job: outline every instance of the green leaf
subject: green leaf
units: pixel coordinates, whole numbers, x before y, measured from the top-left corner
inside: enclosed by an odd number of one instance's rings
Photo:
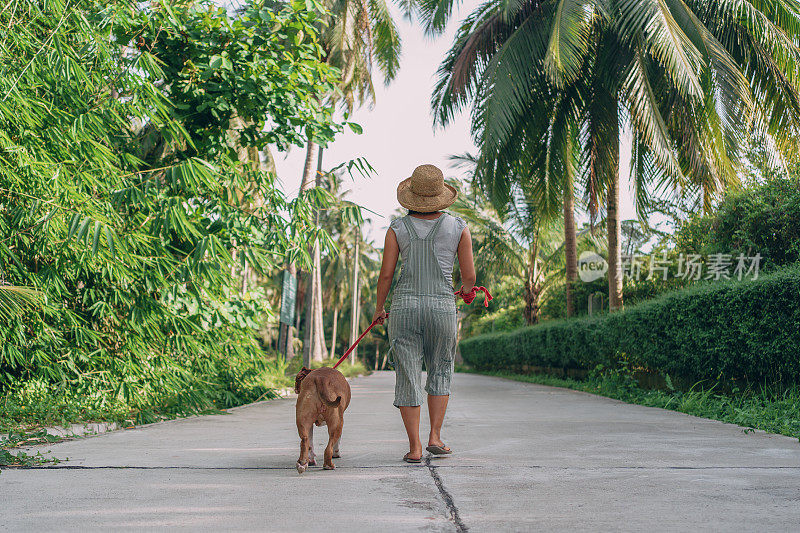
[[[98,221],[96,221],[95,224],[92,243],[92,254],[96,254],[97,252],[100,237],[101,233],[101,223]]]
[[[81,214],[77,213],[73,215],[71,222],[68,234],[68,239],[72,238],[77,230],[81,219]]]
[[[87,215],[84,219],[77,233],[76,238],[79,241],[83,240],[86,237],[91,220]]]
[[[106,238],[109,250],[113,258],[116,256],[116,247],[113,229],[106,225],[105,232]]]
[[[363,129],[359,124],[352,122],[346,122],[347,125],[355,134],[360,135],[363,133]]]

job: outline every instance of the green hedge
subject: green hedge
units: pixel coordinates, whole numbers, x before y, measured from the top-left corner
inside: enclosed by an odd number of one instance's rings
[[[732,281],[709,284],[669,293],[621,312],[591,317],[549,322],[508,332],[476,336],[460,341],[460,349],[465,362],[480,370],[520,370],[524,366],[591,369],[599,364],[613,365],[623,358],[632,366],[692,382],[701,380],[760,382],[792,384],[800,383],[800,267],[796,266],[752,281]]]

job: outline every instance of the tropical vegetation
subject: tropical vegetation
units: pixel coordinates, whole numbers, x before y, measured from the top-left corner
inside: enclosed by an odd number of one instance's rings
[[[662,197],[678,195],[689,200],[693,208],[709,210],[728,189],[739,185],[747,141],[753,133],[770,145],[773,160],[793,153],[800,119],[797,36],[800,29],[800,8],[794,0],[768,2],[723,0],[719,2],[614,0],[559,0],[514,2],[491,0],[478,7],[462,24],[450,52],[442,64],[431,102],[437,123],[446,125],[460,108],[471,107],[473,136],[480,150],[474,180],[501,211],[507,210],[520,191],[537,200],[542,217],[554,217],[562,206],[566,242],[568,315],[572,308],[570,289],[575,279],[574,195],[577,187],[593,220],[605,204],[610,309],[623,307],[620,205],[620,144],[627,129],[632,140],[631,174],[639,217],[644,221]],[[417,9],[430,32],[441,32],[452,12],[452,1],[421,2]]]
[[[365,235],[361,210],[347,197],[348,182],[373,172],[365,158],[326,168],[321,153],[343,129],[362,130],[348,118],[356,107],[375,102],[374,75],[389,84],[399,72],[401,44],[392,9],[385,1],[247,0],[227,9],[210,0],[136,2],[132,0],[7,2],[0,15],[0,167],[0,428],[13,428],[13,443],[46,437],[21,431],[46,425],[100,419],[129,424],[210,411],[277,395],[301,364],[328,365],[345,351],[372,316],[380,251]],[[800,115],[800,1],[698,0],[488,0],[461,22],[452,47],[441,64],[431,100],[435,126],[446,127],[462,109],[471,113],[476,153],[452,158],[466,176],[451,212],[465,219],[472,230],[479,282],[496,296],[490,307],[461,307],[461,355],[474,371],[505,372],[666,407],[736,419],[733,413],[752,412],[741,423],[796,435],[796,424],[752,420],[796,411],[798,294],[800,275],[800,160],[795,156]],[[707,270],[713,258],[734,262],[738,256],[759,257],[760,274],[732,280],[652,275],[652,265],[685,265],[688,257]],[[396,6],[432,34],[442,33],[457,4],[448,0],[411,1]],[[293,147],[306,149],[300,193],[291,199],[279,188],[274,156]],[[356,364],[342,366],[348,375],[388,366],[386,329],[381,327],[359,345]],[[293,324],[279,323],[284,270],[299,280]],[[580,282],[578,257],[589,250],[607,258],[608,276]],[[628,144],[636,219],[622,220],[620,199],[626,180],[620,173]],[[634,275],[634,261],[642,261],[644,276]]]
[[[472,337],[461,341],[460,346],[464,361],[482,370],[525,370],[529,367],[590,370],[599,365],[615,367],[624,364],[638,370],[692,385],[701,380],[711,384],[763,384],[791,386],[800,379],[800,363],[796,356],[800,342],[800,333],[794,326],[800,316],[800,274],[796,265],[776,272],[745,281],[733,280],[708,284],[667,293],[617,313],[545,323],[512,331]]]
[[[401,49],[401,43],[395,21],[385,0],[371,0],[367,2],[334,0],[324,2],[325,12],[317,21],[323,58],[327,64],[337,68],[341,74],[334,90],[323,97],[331,104],[343,108],[347,115],[364,103],[374,103],[373,66],[377,65],[385,83],[390,83],[398,72]],[[313,264],[307,277],[309,286],[304,307],[307,318],[305,322],[304,359],[307,363],[312,360],[321,361],[327,352],[324,332],[320,245],[315,242],[312,254]],[[314,186],[320,187],[322,183],[323,151],[326,139],[311,135],[306,144],[306,156],[300,188],[301,193]],[[295,264],[289,264],[289,271],[295,273]],[[359,284],[352,300],[358,300]]]
[[[333,207],[333,196],[317,188],[289,202],[276,186],[268,146],[281,150],[304,143],[309,135],[329,141],[342,127],[322,98],[335,90],[340,73],[322,58],[317,22],[323,7],[310,1],[279,4],[254,0],[235,15],[211,2],[156,2],[143,7],[131,0],[24,2],[0,11],[3,32],[0,90],[0,273],[3,319],[0,323],[0,399],[6,413],[29,404],[32,396],[48,394],[58,421],[105,416],[138,422],[220,408],[273,395],[283,378],[284,362],[264,350],[255,332],[275,310],[274,295],[258,278],[271,275],[287,260],[309,264],[308,246],[315,240],[333,248],[329,235],[316,225],[316,212]],[[36,424],[36,420],[17,416],[18,422]]]

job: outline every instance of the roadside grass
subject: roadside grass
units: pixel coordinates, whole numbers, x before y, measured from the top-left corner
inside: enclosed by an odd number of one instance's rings
[[[650,390],[642,388],[629,373],[599,369],[591,373],[585,381],[542,374],[519,374],[507,372],[479,372],[465,366],[458,366],[457,371],[493,376],[525,382],[578,390],[616,399],[630,403],[673,410],[696,416],[739,425],[746,433],[757,429],[793,437],[800,439],[800,387],[796,386],[783,390],[778,390],[765,387],[734,390],[726,394],[717,393],[714,386],[703,388],[700,382],[687,391],[671,390]]]
[[[49,457],[39,451],[33,456],[21,451],[14,453],[8,450],[12,448],[57,442],[62,440],[58,437],[49,434],[43,429],[35,432],[27,432],[19,433],[9,432],[4,439],[0,448],[0,467],[9,466],[36,466],[49,463],[54,464],[59,464],[61,460],[54,457]]]

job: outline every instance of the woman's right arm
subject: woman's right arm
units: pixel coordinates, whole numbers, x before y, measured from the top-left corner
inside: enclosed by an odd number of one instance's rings
[[[384,308],[385,302],[389,292],[393,278],[399,254],[399,247],[396,236],[393,229],[389,228],[386,235],[383,253],[381,268],[377,284],[377,295],[376,310],[373,318],[378,324],[382,324],[388,315]]]
[[[465,294],[471,292],[476,281],[476,276],[473,257],[473,253],[471,235],[468,227],[465,227],[462,233],[457,250],[457,253],[463,286],[462,290]]]

